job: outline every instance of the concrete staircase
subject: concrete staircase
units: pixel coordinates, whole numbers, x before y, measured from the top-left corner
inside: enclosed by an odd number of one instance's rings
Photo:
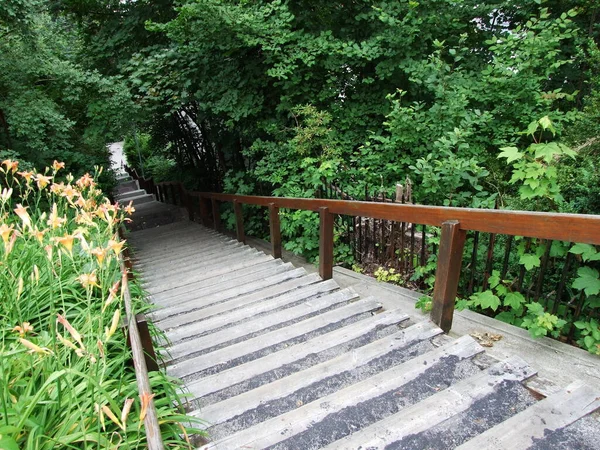
[[[597,448],[599,434],[587,432],[598,427],[596,418],[590,414],[600,407],[600,389],[578,382],[564,388],[550,387],[543,395],[533,391],[536,370],[516,356],[500,362],[486,355],[483,348],[470,336],[451,339],[429,321],[414,323],[400,310],[383,310],[376,298],[361,298],[351,289],[341,289],[334,280],[323,281],[315,274],[310,274],[195,223],[184,221],[130,233],[129,238],[150,301],[157,307],[151,317],[168,338],[163,356],[167,373],[182,380],[189,396],[190,414],[202,420],[201,425],[208,433],[210,441],[198,444],[203,449],[444,449]]]

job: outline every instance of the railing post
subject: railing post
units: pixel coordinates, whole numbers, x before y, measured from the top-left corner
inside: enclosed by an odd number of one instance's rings
[[[171,200],[173,205],[177,205],[175,189],[175,185],[173,181],[169,184],[171,196]]]
[[[237,240],[245,244],[245,237],[243,221],[243,217],[242,204],[235,200],[233,202],[234,210],[236,218],[236,228]]]
[[[138,314],[135,316],[138,329],[139,333],[143,350],[145,355],[145,360],[148,371],[158,371],[159,369],[155,352],[146,318],[144,314]]]
[[[460,273],[464,246],[466,238],[466,230],[461,230],[460,225],[458,221],[447,221],[442,223],[441,238],[439,249],[431,315],[431,320],[445,332],[449,332],[451,328]]]
[[[269,215],[270,235],[272,250],[272,256],[277,259],[282,257],[281,234],[280,226],[279,209],[274,203],[269,203]]]
[[[206,203],[206,198],[202,196],[200,196],[199,206],[200,210],[201,221],[202,225],[206,226],[208,227],[210,222],[209,217],[209,215]]]
[[[178,196],[178,201],[177,203],[179,206],[186,207],[187,203],[184,196],[185,194],[185,187],[184,189],[183,183],[179,182],[177,186]]]
[[[333,235],[334,215],[329,212],[329,208],[325,207],[319,207],[320,223],[319,248],[319,274],[323,280],[331,279],[333,275]]]
[[[193,202],[194,196],[187,192],[186,192],[184,196],[184,204],[187,210],[189,220],[193,222],[194,220],[195,213],[194,208],[194,204]]]
[[[215,230],[220,232],[222,229],[221,219],[220,214],[220,206],[218,200],[217,200],[213,198],[211,201],[212,212],[213,220],[213,226]]]

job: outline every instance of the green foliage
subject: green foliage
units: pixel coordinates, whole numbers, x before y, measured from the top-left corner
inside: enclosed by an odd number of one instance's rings
[[[549,131],[554,136],[556,132],[553,122],[546,116],[531,123],[528,127],[526,133],[533,138],[534,143],[521,152],[515,147],[503,147],[497,158],[506,158],[507,163],[512,165],[512,176],[510,183],[519,185],[519,195],[522,200],[541,199],[549,201],[553,209],[557,209],[564,201],[560,191],[556,166],[563,156],[575,157],[576,153],[565,145],[555,142],[541,142],[544,132]]]
[[[22,160],[30,161],[34,165],[49,165],[54,160],[65,161],[68,170],[79,175],[92,170],[95,164],[107,165],[106,143],[117,138],[127,125],[126,116],[136,111],[122,79],[115,77],[102,77],[97,71],[84,69],[73,59],[73,53],[78,44],[72,25],[59,18],[49,15],[47,3],[30,0],[8,2],[7,17],[0,16],[0,138],[0,149],[10,149],[16,151]]]
[[[587,349],[591,353],[598,355],[600,355],[600,325],[597,319],[591,319],[587,321],[578,321],[573,324],[579,331],[579,335],[580,337],[577,342],[581,347]]]
[[[94,178],[88,175],[75,179],[71,174],[63,175],[60,162],[40,173],[21,171],[17,162],[5,160],[0,167],[0,232],[2,236],[0,258],[4,270],[0,271],[0,294],[5,301],[0,303],[0,448],[49,449],[66,446],[76,449],[120,447],[147,448],[141,413],[148,399],[140,398],[126,335],[121,329],[121,320],[126,314],[120,282],[122,277],[119,255],[124,244],[115,240],[116,229],[125,219],[126,211],[103,197]],[[155,404],[163,438],[180,446],[190,448],[180,434],[191,420],[178,412],[179,398],[165,372],[155,372],[150,379],[151,387],[156,394]],[[147,311],[148,307],[142,300],[139,287],[131,284],[134,313]]]
[[[402,285],[404,281],[402,275],[402,274],[396,272],[394,268],[387,269],[383,267],[379,267],[373,274],[378,281],[382,282],[386,282],[395,284]]]

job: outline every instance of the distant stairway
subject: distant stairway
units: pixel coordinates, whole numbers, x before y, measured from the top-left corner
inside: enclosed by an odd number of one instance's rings
[[[576,429],[584,426],[589,414],[600,406],[598,390],[577,383],[538,402],[525,385],[536,372],[518,357],[499,362],[487,356],[480,345],[468,335],[453,341],[428,321],[412,324],[400,310],[383,311],[375,298],[360,298],[350,289],[340,289],[334,280],[326,281],[192,222],[179,222],[157,228],[130,233],[130,240],[151,301],[156,305],[154,319],[170,341],[169,354],[165,354],[167,373],[183,380],[191,396],[191,415],[201,418],[211,440],[202,449],[423,449],[462,448],[466,449],[567,448],[598,448]],[[554,445],[568,434],[569,446]]]

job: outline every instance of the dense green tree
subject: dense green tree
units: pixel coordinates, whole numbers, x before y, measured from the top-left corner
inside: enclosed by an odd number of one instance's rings
[[[73,172],[91,170],[93,165],[106,161],[106,143],[119,137],[126,129],[126,117],[134,110],[127,88],[120,78],[103,76],[96,71],[83,68],[75,59],[80,44],[72,24],[62,18],[50,16],[44,3],[36,0],[18,1],[7,1],[0,21],[0,151],[6,154],[18,156],[38,166],[51,163],[53,159],[64,160]]]

